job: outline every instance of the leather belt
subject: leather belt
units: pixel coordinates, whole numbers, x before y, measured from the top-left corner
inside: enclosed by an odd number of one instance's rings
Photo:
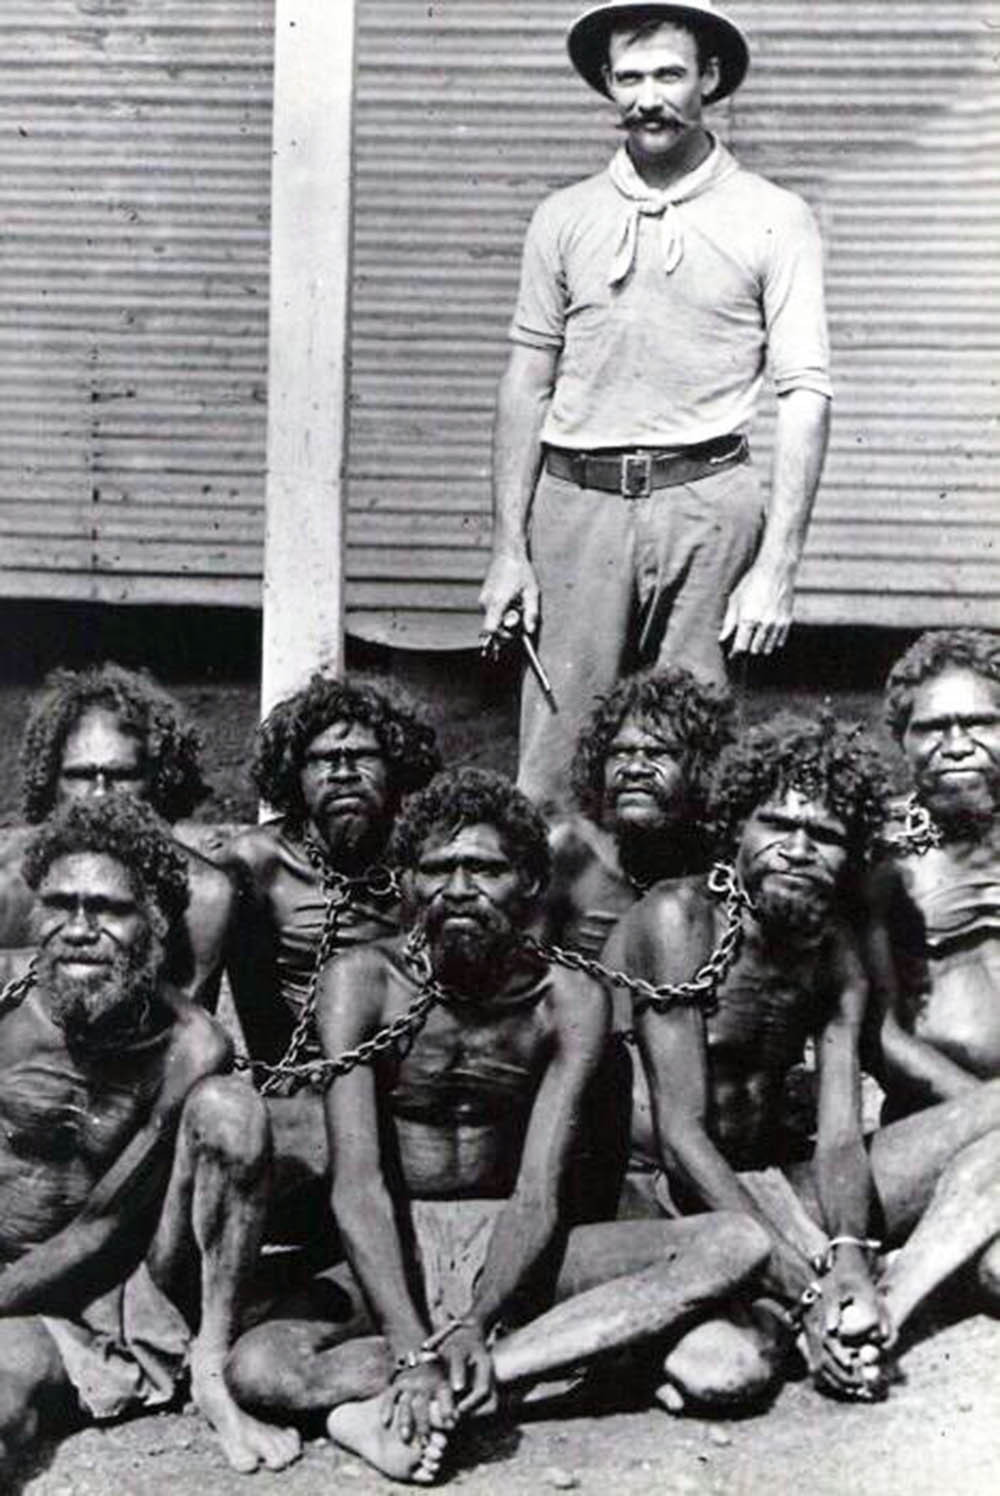
[[[749,447],[745,436],[732,434],[703,443],[675,449],[634,449],[592,452],[583,452],[548,446],[545,451],[545,468],[552,475],[576,483],[579,487],[618,494],[627,499],[644,498],[657,489],[689,483],[749,460]]]

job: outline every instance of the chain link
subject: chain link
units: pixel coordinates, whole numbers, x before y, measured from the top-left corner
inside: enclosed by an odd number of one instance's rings
[[[434,978],[424,932],[419,925],[409,933],[403,948],[403,958],[419,985],[419,995],[411,1006],[367,1040],[335,1057],[302,1062],[298,1056],[311,1030],[316,988],[322,967],[330,957],[340,911],[349,901],[350,891],[337,902],[331,890],[325,929],[305,1006],[284,1057],[276,1065],[241,1059],[236,1064],[266,1077],[260,1088],[263,1095],[271,1094],[286,1080],[295,1078],[314,1088],[321,1088],[360,1065],[371,1063],[382,1053],[417,1035],[433,1006],[452,1002],[455,996]],[[727,924],[713,952],[688,982],[656,985],[606,966],[578,952],[543,943],[528,935],[522,937],[523,946],[546,960],[627,989],[637,1000],[638,1011],[650,1006],[660,1012],[682,1003],[694,1003],[711,1012],[714,996],[734,963],[742,940],[742,913],[753,906],[731,865],[718,863],[710,871],[707,888],[716,899],[724,899]],[[335,875],[342,885],[358,882]]]
[[[315,1009],[319,980],[325,967],[337,950],[341,914],[353,905],[356,894],[366,894],[377,899],[398,897],[398,884],[394,873],[387,867],[376,864],[357,877],[348,877],[331,865],[322,847],[311,832],[307,832],[302,842],[308,860],[319,875],[322,890],[325,900],[324,923],[304,1002],[284,1055],[275,1065],[238,1056],[236,1067],[264,1077],[259,1086],[262,1095],[274,1095],[289,1079],[305,1079],[307,1084],[315,1084],[311,1077],[316,1068],[331,1065],[329,1061],[303,1061],[302,1053],[315,1036]]]
[[[649,1006],[660,1013],[680,1004],[697,1004],[707,1012],[713,1011],[716,992],[734,963],[743,939],[742,913],[752,909],[751,901],[739,881],[732,864],[715,863],[709,873],[708,889],[715,898],[725,900],[726,926],[714,950],[690,980],[676,984],[655,984],[612,968],[579,952],[540,942],[531,937],[525,937],[525,944],[539,954],[569,969],[582,971],[598,980],[628,990],[637,1001],[638,1012]]]
[[[24,973],[19,977],[11,979],[0,992],[0,1014],[14,1007],[24,999],[37,982],[38,953],[32,955]]]
[[[334,1057],[290,1064],[289,1051],[279,1064],[272,1066],[262,1062],[247,1062],[244,1067],[264,1073],[269,1077],[260,1088],[262,1094],[267,1094],[292,1074],[313,1089],[322,1089],[339,1076],[346,1074],[358,1066],[371,1063],[381,1054],[414,1036],[423,1026],[432,1006],[447,997],[446,990],[431,977],[428,958],[426,975],[417,969],[423,946],[422,932],[415,928],[407,938],[403,951],[403,957],[420,982],[420,994],[403,1015],[399,1015],[368,1039]]]
[[[884,834],[880,839],[881,845],[890,851],[904,855],[922,856],[942,843],[942,834],[928,809],[922,805],[914,791],[906,800],[902,831]]]

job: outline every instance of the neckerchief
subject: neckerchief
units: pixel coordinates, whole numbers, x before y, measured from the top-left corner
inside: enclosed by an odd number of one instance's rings
[[[650,188],[638,173],[625,146],[619,148],[609,165],[609,176],[615,188],[628,202],[622,233],[609,270],[608,281],[612,287],[621,286],[633,269],[637,249],[639,219],[644,216],[660,218],[660,238],[664,272],[670,275],[681,262],[684,252],[683,225],[676,206],[697,196],[738,169],[737,163],[714,136],[710,136],[711,150],[704,162],[666,189]]]

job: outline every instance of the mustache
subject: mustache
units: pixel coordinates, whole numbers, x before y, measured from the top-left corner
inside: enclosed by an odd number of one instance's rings
[[[672,111],[663,108],[647,109],[633,107],[624,113],[616,123],[616,129],[627,130],[641,124],[658,123],[668,123],[679,125],[683,123],[679,116]]]

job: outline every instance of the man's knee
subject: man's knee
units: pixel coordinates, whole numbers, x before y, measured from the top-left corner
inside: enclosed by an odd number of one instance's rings
[[[746,1311],[734,1311],[733,1317],[706,1320],[684,1334],[666,1357],[663,1368],[666,1385],[661,1399],[669,1408],[719,1409],[756,1403],[773,1393],[779,1381],[784,1357],[776,1330]]]
[[[985,1308],[994,1315],[1000,1314],[1000,1239],[997,1239],[982,1253],[976,1265],[976,1275]]]
[[[57,1347],[40,1320],[33,1318],[0,1321],[0,1358],[5,1369],[0,1381],[0,1458],[30,1444],[43,1429],[60,1421],[70,1423],[73,1397]]]
[[[1000,1183],[1000,1129],[992,1129],[957,1152],[941,1175],[939,1187],[975,1197],[983,1207],[990,1196],[995,1196]]]
[[[200,1082],[189,1095],[184,1108],[182,1125],[187,1141],[197,1154],[223,1162],[229,1169],[248,1174],[257,1173],[270,1159],[270,1132],[265,1105],[259,1096],[245,1083],[233,1077],[210,1077]]]
[[[243,1406],[250,1408],[265,1408],[274,1400],[275,1384],[282,1376],[286,1350],[279,1326],[263,1325],[242,1335],[230,1352],[225,1364],[225,1380],[235,1399]]]
[[[741,1277],[747,1277],[763,1268],[770,1256],[771,1242],[767,1232],[751,1217],[736,1211],[720,1211],[696,1218],[704,1221],[707,1236],[731,1259],[733,1271]]]

